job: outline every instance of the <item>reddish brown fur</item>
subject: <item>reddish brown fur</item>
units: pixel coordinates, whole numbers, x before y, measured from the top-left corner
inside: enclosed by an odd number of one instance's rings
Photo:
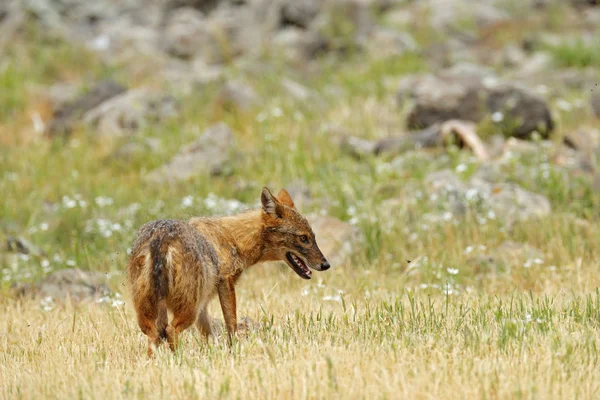
[[[288,192],[284,188],[276,198],[264,187],[261,196],[262,208],[232,216],[213,218],[193,218],[188,222],[161,219],[142,226],[134,243],[127,269],[134,304],[140,328],[149,337],[148,354],[152,355],[152,347],[157,346],[161,339],[167,339],[172,350],[176,347],[178,335],[196,321],[197,329],[208,337],[212,332],[207,308],[208,302],[218,294],[230,341],[237,327],[235,284],[242,272],[251,266],[264,261],[283,260],[303,278],[310,279],[311,274],[307,267],[318,270],[327,270],[329,265],[317,245],[313,232],[305,218],[298,213]],[[168,324],[167,309],[173,313],[173,320]]]

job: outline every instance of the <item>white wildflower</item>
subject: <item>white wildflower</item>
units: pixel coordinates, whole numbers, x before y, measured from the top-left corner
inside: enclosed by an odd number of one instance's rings
[[[498,123],[504,120],[504,114],[501,112],[497,111],[492,114],[491,118],[493,122]]]

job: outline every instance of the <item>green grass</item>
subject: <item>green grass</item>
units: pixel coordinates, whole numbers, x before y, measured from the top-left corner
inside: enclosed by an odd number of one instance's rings
[[[585,42],[581,39],[577,39],[548,48],[556,61],[560,66],[567,67],[585,68],[586,67],[596,67],[600,66],[600,38],[597,37],[590,43]]]

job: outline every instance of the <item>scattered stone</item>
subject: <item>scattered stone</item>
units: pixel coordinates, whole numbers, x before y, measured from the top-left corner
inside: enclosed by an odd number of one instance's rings
[[[14,252],[22,254],[37,256],[43,255],[44,253],[40,248],[36,246],[31,242],[23,237],[9,236],[6,242],[6,250],[10,252]]]
[[[79,122],[84,114],[98,106],[104,102],[126,91],[126,88],[120,84],[112,80],[105,80],[97,83],[90,91],[68,103],[63,107],[55,111],[48,131],[49,136],[66,135],[70,134],[75,124]]]
[[[108,100],[83,114],[83,121],[95,128],[95,134],[102,136],[121,136],[133,133],[145,127],[150,123],[159,122],[177,115],[178,111],[178,104],[172,96],[154,92],[145,88],[140,88],[127,91]]]
[[[510,44],[505,47],[502,51],[501,56],[501,63],[506,67],[513,68],[521,66],[527,58],[527,56],[525,52],[521,46]]]
[[[377,58],[384,58],[403,55],[407,52],[416,51],[418,46],[414,38],[408,32],[399,32],[393,29],[377,28],[369,37],[367,47],[367,51],[373,56]]]
[[[480,161],[485,161],[489,160],[490,156],[486,146],[476,134],[474,124],[467,121],[448,120],[442,124],[436,124],[422,130],[408,133],[403,135],[381,139],[377,141],[373,141],[346,135],[342,136],[339,140],[340,148],[345,151],[358,158],[364,157],[368,155],[397,155],[408,151],[429,148],[441,147],[446,143],[450,142],[451,137],[456,139],[456,143],[467,148],[471,149]]]
[[[457,215],[464,215],[469,208],[484,213],[488,211],[493,212],[493,218],[499,218],[509,224],[519,221],[524,221],[532,219],[540,219],[549,215],[552,211],[550,202],[545,196],[531,192],[514,183],[492,183],[482,179],[484,174],[474,175],[469,181],[463,181],[450,170],[442,170],[428,175],[425,179],[426,185],[434,200]]]
[[[282,78],[281,83],[282,87],[294,98],[301,101],[306,101],[315,96],[312,90],[301,84],[297,82],[287,78]]]
[[[551,132],[554,128],[554,122],[551,116],[548,105],[545,101],[528,89],[522,86],[509,83],[504,83],[488,88],[489,92],[487,98],[487,106],[488,114],[493,120],[501,118],[501,122],[506,121],[505,129],[507,134],[520,138],[528,138],[532,132],[537,132],[544,138],[548,138]]]
[[[286,60],[299,63],[308,61],[327,51],[330,46],[326,38],[318,32],[310,31],[306,31],[296,27],[291,26],[283,29],[275,33],[272,38],[271,43],[272,48],[275,52]]]
[[[501,273],[510,273],[513,268],[530,268],[535,265],[542,265],[544,254],[539,250],[526,243],[519,243],[511,241],[506,241],[496,248],[482,254],[473,254],[467,258],[467,264],[473,266],[474,272],[478,275],[497,275]]]
[[[360,240],[360,231],[355,227],[334,217],[314,214],[310,214],[306,216],[315,234],[318,245],[332,267],[336,267],[348,262]]]
[[[79,94],[79,88],[77,85],[70,83],[58,83],[49,87],[46,92],[48,99],[53,110],[58,110],[63,108],[69,103],[74,101]]]
[[[520,243],[512,241],[505,241],[492,253],[494,258],[499,259],[512,265],[520,264],[524,263],[528,260],[543,259],[544,255],[541,251],[533,247],[526,243]]]
[[[238,328],[238,334],[244,335],[248,335],[251,333],[260,329],[260,323],[247,316],[244,316],[238,320],[237,330]],[[216,318],[212,318],[211,325],[214,333],[220,336],[222,335],[226,335],[227,333],[223,320]]]
[[[364,49],[368,48],[368,40],[370,33],[374,30],[375,26],[374,20],[367,2],[360,0],[332,0],[325,3],[322,11],[316,17],[311,25],[310,30],[316,33],[325,39],[328,49],[334,51],[343,52],[351,48],[355,48]]]
[[[518,76],[527,78],[533,76],[534,76],[552,69],[554,61],[553,57],[547,52],[536,52],[531,56],[522,61],[519,67]]]
[[[302,212],[311,202],[312,198],[310,188],[304,181],[300,180],[295,180],[288,185],[286,185],[286,189],[289,193],[294,202],[296,208]]]
[[[446,30],[454,28],[461,28],[457,25],[460,21],[473,20],[478,27],[483,28],[503,21],[509,18],[509,14],[491,2],[483,2],[473,3],[467,0],[454,0],[441,2],[429,1],[430,9],[432,13],[430,18],[432,26],[439,30]]]
[[[342,136],[339,142],[340,148],[358,159],[368,156],[374,155],[376,151],[377,146],[377,142],[357,137],[349,136]]]
[[[501,183],[487,186],[485,184],[481,186],[482,192],[488,196],[488,203],[495,214],[509,222],[522,221],[533,219],[541,219],[551,214],[552,211],[550,201],[545,196],[528,191],[516,184],[510,183]]]
[[[18,295],[32,297],[50,298],[55,302],[63,302],[69,299],[76,302],[95,300],[102,297],[110,295],[110,290],[107,283],[107,275],[99,272],[83,271],[79,269],[64,269],[52,273],[39,283],[21,285],[16,287],[16,291]]]
[[[132,141],[125,144],[120,147],[114,152],[112,156],[116,159],[126,161],[128,161],[137,156],[145,155],[149,154],[154,153],[160,150],[161,144],[159,139],[153,138],[144,138],[140,141]]]
[[[150,172],[146,177],[147,180],[153,182],[168,182],[183,181],[189,179],[198,174],[222,175],[226,173],[232,158],[232,151],[234,143],[234,137],[233,133],[225,123],[219,123],[209,128],[194,142],[184,147],[173,157],[169,163]]]
[[[289,25],[305,29],[307,29],[320,10],[323,3],[321,0],[286,0],[281,8],[281,22],[284,27]]]
[[[595,116],[600,119],[600,86],[596,86],[596,90],[593,93],[591,97],[590,103]]]
[[[600,147],[600,131],[593,129],[580,129],[575,131],[567,133],[563,140],[564,144],[571,148],[575,150],[586,152],[593,152]]]
[[[509,138],[504,142],[502,150],[502,157],[511,157],[515,155],[524,156],[532,156],[538,154],[542,151],[542,147],[538,143],[534,143],[529,141],[522,140],[514,138]]]
[[[252,87],[245,83],[235,80],[227,81],[221,90],[218,96],[218,101],[226,108],[232,108],[244,111],[247,111],[258,104],[260,100],[259,96]]]
[[[205,35],[204,26],[206,21],[203,13],[194,8],[188,7],[184,7],[173,10],[167,21],[164,31],[164,36],[166,51],[170,54],[182,58],[191,58],[197,54],[201,49],[204,40],[203,35]]]
[[[439,147],[443,146],[443,138],[441,134],[441,126],[437,124],[430,126],[426,129],[410,132],[404,135],[382,139],[375,144],[375,154],[380,155],[380,154],[393,155],[400,154],[410,150]]]

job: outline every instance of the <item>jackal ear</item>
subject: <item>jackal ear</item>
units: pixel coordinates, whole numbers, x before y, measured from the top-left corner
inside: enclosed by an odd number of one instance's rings
[[[289,193],[286,189],[281,189],[277,196],[277,200],[282,204],[291,208],[295,209],[295,205]]]
[[[261,195],[261,201],[262,207],[265,213],[270,215],[274,217],[280,218],[281,214],[278,201],[269,190],[267,187],[263,187]]]

